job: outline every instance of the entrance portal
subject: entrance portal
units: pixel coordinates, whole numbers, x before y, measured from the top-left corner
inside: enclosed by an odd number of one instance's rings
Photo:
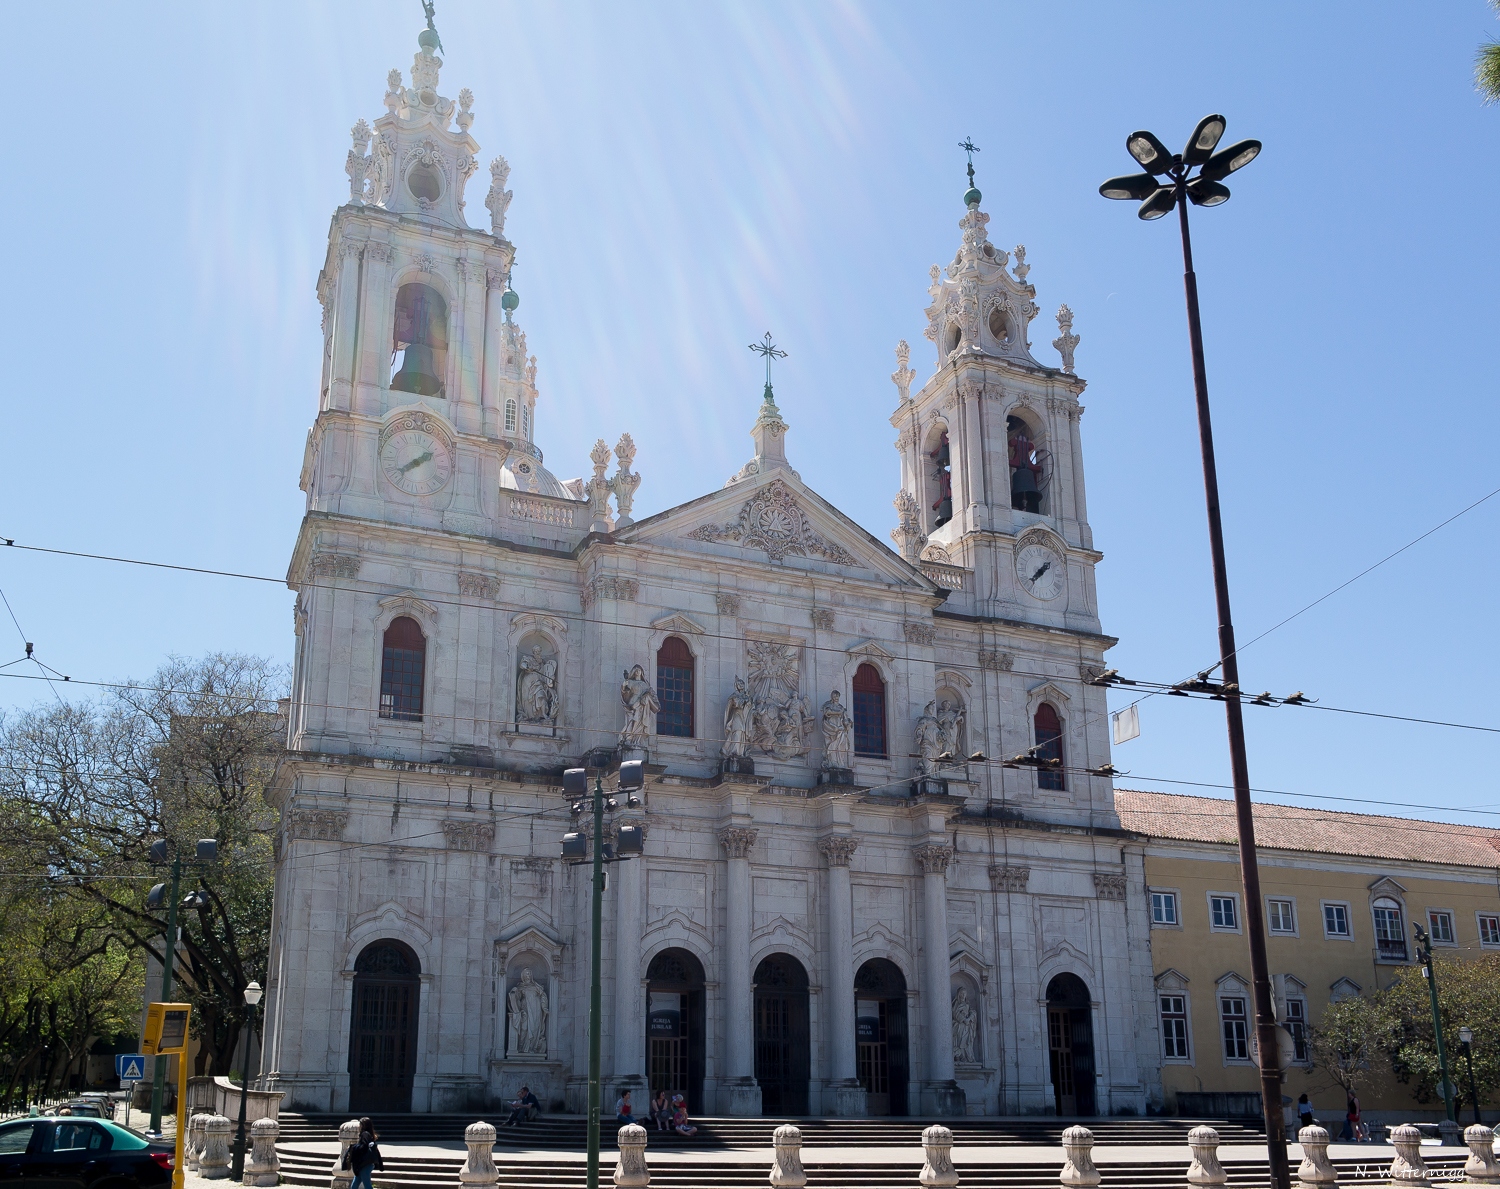
[[[1091,997],[1086,984],[1074,974],[1064,973],[1053,978],[1047,988],[1049,1060],[1057,1114],[1065,1116],[1096,1114],[1095,1076]]]
[[[382,940],[368,945],[356,959],[349,1063],[351,1112],[409,1113],[416,1059],[420,973],[420,964],[414,952],[400,941]]]
[[[808,1082],[810,1074],[810,1045],[808,977],[800,961],[786,954],[773,954],[762,960],[755,971],[755,1075],[761,1091],[763,1115],[805,1115],[808,1111]]]
[[[647,970],[647,1062],[650,1099],[663,1090],[669,1095],[684,1094],[689,1113],[703,1112],[705,1014],[704,971],[698,959],[684,949],[669,949],[657,954]]]
[[[886,959],[871,959],[861,966],[855,978],[857,1057],[857,1076],[866,1091],[866,1115],[904,1115],[908,1113],[907,1100],[908,1062],[906,982],[899,968]]]

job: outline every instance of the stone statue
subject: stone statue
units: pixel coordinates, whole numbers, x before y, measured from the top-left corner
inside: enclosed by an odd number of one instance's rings
[[[743,679],[736,677],[735,687],[727,702],[724,717],[724,738],[721,750],[723,756],[743,757],[749,754],[754,728],[755,705]]]
[[[847,710],[841,703],[839,690],[832,690],[829,699],[821,708],[821,717],[824,742],[824,768],[851,768],[853,748],[852,738],[853,722]]]
[[[961,703],[956,703],[945,700],[938,706],[937,717],[940,725],[941,743],[940,752],[947,752],[957,758],[962,756],[962,733],[965,717],[965,712]]]
[[[641,665],[637,664],[623,674],[620,696],[625,707],[625,722],[619,734],[620,747],[645,749],[654,730],[655,717],[660,708],[659,700]]]
[[[920,770],[923,775],[932,775],[936,773],[939,766],[936,758],[944,751],[942,726],[935,714],[936,705],[934,701],[930,701],[919,718],[915,730],[915,741],[920,760]]]
[[[522,658],[519,665],[517,696],[517,722],[555,725],[558,705],[557,690],[557,663],[555,659],[544,657],[541,644],[533,644],[530,655]]]
[[[510,1053],[546,1056],[547,1050],[546,1024],[548,1013],[548,999],[546,989],[535,981],[529,969],[523,969],[519,982],[508,993],[507,1000],[510,1012]]]
[[[967,988],[960,986],[952,998],[952,1039],[954,1061],[960,1063],[977,1063],[977,1014],[970,1002]]]

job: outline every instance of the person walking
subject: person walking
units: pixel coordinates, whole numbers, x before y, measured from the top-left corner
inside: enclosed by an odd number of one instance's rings
[[[1303,1092],[1297,1100],[1298,1123],[1299,1131],[1303,1128],[1315,1125],[1314,1112],[1307,1093]]]
[[[632,1091],[625,1089],[621,1094],[616,1103],[617,1122],[622,1125],[634,1123],[633,1110],[630,1096]]]
[[[359,1119],[360,1131],[358,1142],[349,1150],[348,1166],[354,1175],[351,1189],[372,1189],[371,1178],[375,1169],[383,1170],[383,1160],[378,1148],[378,1136],[369,1117]]]

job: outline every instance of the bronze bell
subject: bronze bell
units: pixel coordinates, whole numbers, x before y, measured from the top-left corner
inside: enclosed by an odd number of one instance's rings
[[[406,346],[401,367],[389,384],[391,389],[429,396],[441,396],[443,389],[442,379],[437,375],[437,368],[434,349],[429,345],[421,343],[411,343]]]

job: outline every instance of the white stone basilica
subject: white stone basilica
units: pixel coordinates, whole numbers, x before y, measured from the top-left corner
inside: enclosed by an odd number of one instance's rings
[[[560,773],[645,754],[648,776],[639,809],[620,801],[609,826],[644,825],[644,857],[611,865],[604,909],[605,1101],[624,1086],[684,1093],[693,1114],[1142,1114],[1159,1094],[1142,852],[1113,812],[1104,690],[1088,683],[1113,640],[1100,632],[1084,486],[1071,314],[1061,310],[1060,369],[1032,358],[1027,329],[1038,312],[1023,249],[999,250],[971,187],[953,262],[932,269],[927,324],[937,370],[919,387],[901,343],[893,424],[901,474],[894,552],[802,483],[785,452],[787,429],[768,384],[751,432],[755,455],[722,489],[634,521],[634,443],[592,447],[592,477],[559,482],[538,449],[536,365],[514,320],[505,160],[490,164],[489,231],[466,225],[464,185],[476,168],[471,92],[441,97],[436,35],[424,31],[408,84],[392,70],[381,118],[354,126],[349,201],[335,213],[319,287],[326,334],[319,403],[300,479],[308,503],[289,570],[297,639],[289,744],[273,793],[281,814],[267,1011],[266,1076],[292,1109],[357,1113],[483,1109],[530,1085],[547,1109],[584,1109],[589,975],[589,870],[560,860],[560,835],[574,827]]]

